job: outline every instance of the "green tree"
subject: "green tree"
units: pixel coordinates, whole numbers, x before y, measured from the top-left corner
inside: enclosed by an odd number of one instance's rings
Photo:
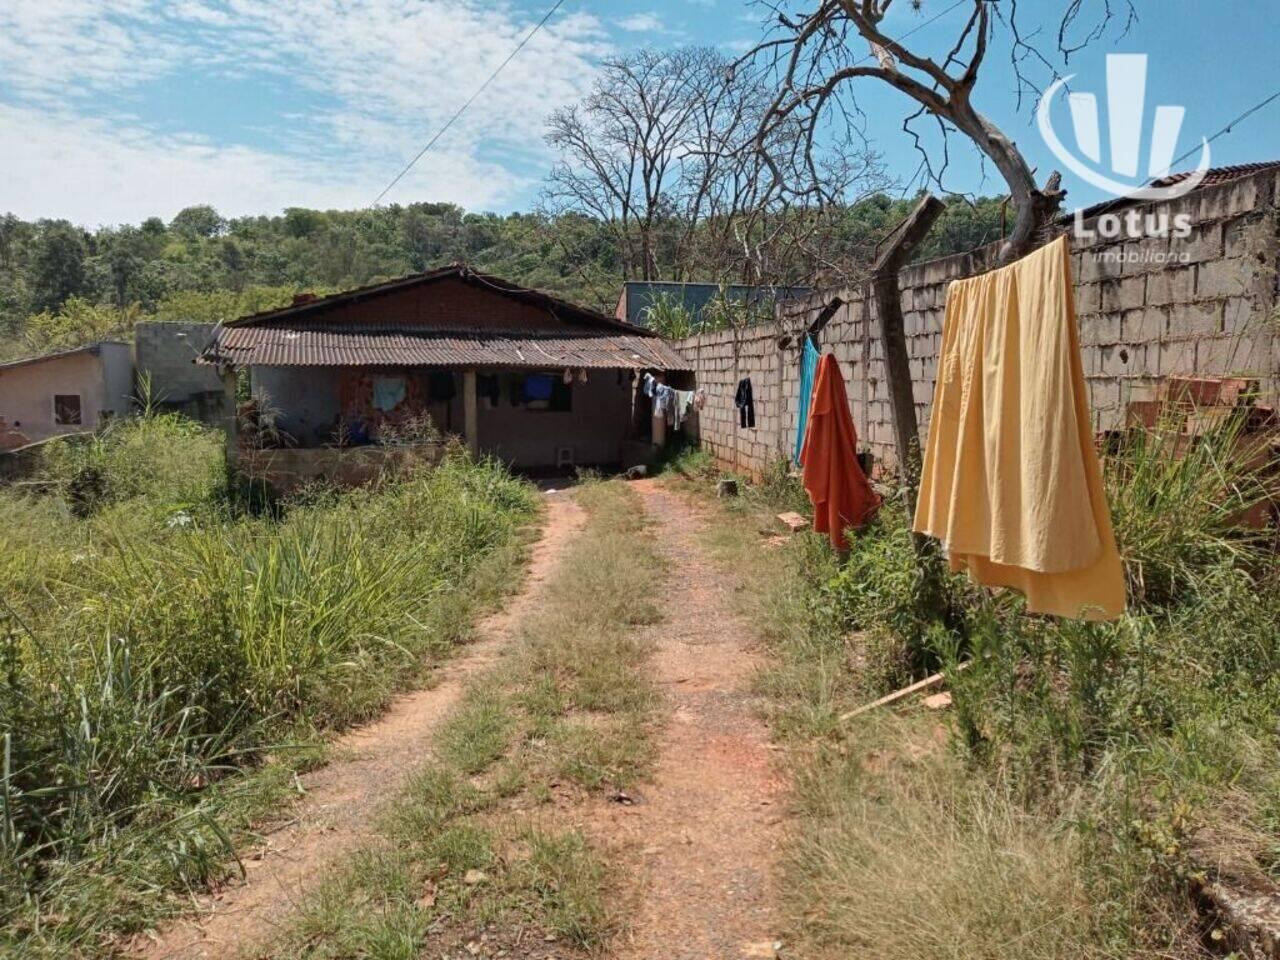
[[[69,297],[85,294],[88,290],[86,270],[86,249],[83,232],[66,221],[52,221],[44,224],[35,243],[31,281],[31,308],[37,311],[58,310]]]
[[[190,239],[209,239],[222,234],[226,229],[226,222],[211,205],[199,205],[186,208],[179,212],[170,223],[170,229],[182,237]]]
[[[55,311],[43,311],[26,318],[25,338],[29,346],[37,352],[75,347],[109,337],[128,334],[142,315],[136,304],[120,310],[110,306],[98,305],[77,296],[71,296]]]
[[[139,230],[130,226],[122,227],[110,240],[106,255],[116,307],[123,309],[127,304],[136,300],[136,286],[146,263],[145,239]]]

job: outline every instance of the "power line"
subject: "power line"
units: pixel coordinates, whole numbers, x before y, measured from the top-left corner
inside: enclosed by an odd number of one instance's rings
[[[429,140],[426,144],[392,180],[373,201],[373,207],[377,205],[435,144],[450,128],[511,61],[551,18],[563,4],[564,0],[557,0],[542,18],[516,46],[488,77]]]
[[[1235,126],[1280,97],[1279,89],[1261,101],[1243,111],[1212,135],[1205,140],[1204,144],[1209,144],[1232,131]],[[1120,196],[1088,209],[1092,211],[1091,216],[1100,216],[1109,212],[1132,198],[1128,196]],[[1204,148],[1201,144],[1192,148],[1172,161],[1169,166],[1169,175],[1175,172],[1173,168]]]
[[[1232,131],[1233,127],[1272,102],[1280,98],[1280,89],[1253,106],[1244,111],[1207,139],[1206,143],[1212,143],[1220,137]],[[1194,147],[1174,160],[1170,165],[1171,168],[1194,154],[1201,147]]]

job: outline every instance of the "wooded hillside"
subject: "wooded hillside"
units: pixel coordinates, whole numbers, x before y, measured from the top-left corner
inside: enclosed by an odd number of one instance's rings
[[[209,206],[188,207],[167,223],[154,217],[139,224],[88,229],[63,220],[24,221],[10,214],[0,218],[0,357],[30,354],[113,335],[125,335],[138,319],[220,321],[288,302],[295,292],[338,290],[457,261],[612,312],[621,280],[627,279],[615,232],[598,220],[571,213],[470,213],[450,203],[416,203],[353,211],[323,211],[292,207],[280,215],[225,219]],[[820,283],[858,275],[870,259],[876,242],[904,215],[913,201],[878,195],[842,209],[823,263],[803,259],[785,276],[771,278],[774,283]],[[999,199],[983,197],[974,204],[955,199],[921,255],[927,257],[969,249],[1000,236]],[[658,246],[658,279],[738,282],[724,266],[676,258],[676,249]]]

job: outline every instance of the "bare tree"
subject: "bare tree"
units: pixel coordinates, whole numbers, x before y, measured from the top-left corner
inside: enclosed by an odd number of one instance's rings
[[[729,62],[717,52],[701,47],[666,51],[646,50],[606,62],[591,94],[579,104],[558,111],[550,117],[547,141],[561,153],[543,194],[550,213],[580,212],[606,225],[614,235],[625,277],[652,280],[716,279],[758,283],[808,278],[812,271],[797,237],[817,229],[822,211],[805,207],[774,173],[793,174],[777,161],[767,164],[756,147],[757,135],[773,102],[773,88],[731,70]],[[782,142],[808,135],[799,124],[783,120],[772,124],[764,140],[776,154],[807,155],[828,191],[846,198],[882,183],[876,159],[870,151],[832,144],[806,151],[789,150]]]
[[[777,91],[758,132],[757,147],[778,178],[783,176],[782,168],[811,171],[795,188],[810,194],[823,188],[805,154],[820,140],[819,131],[860,116],[851,82],[863,78],[879,80],[904,94],[918,106],[902,123],[921,151],[924,175],[941,189],[948,158],[947,134],[958,130],[994,165],[1007,185],[1014,214],[1012,230],[1000,252],[1001,263],[1017,258],[1032,246],[1040,229],[1056,215],[1064,196],[1056,172],[1038,187],[1032,170],[1014,141],[975,106],[972,96],[998,25],[1007,30],[1010,63],[1019,94],[1039,91],[1033,74],[1044,71],[1056,76],[1054,64],[1036,43],[1043,29],[1023,30],[1017,0],[959,0],[942,13],[968,5],[969,14],[944,56],[930,56],[885,33],[881,24],[895,0],[820,0],[817,7],[794,16],[775,6],[775,32],[739,62],[740,69],[752,65],[756,76],[774,75]],[[1056,26],[1056,52],[1064,61],[1116,23],[1126,30],[1136,15],[1131,0],[1064,0]],[[789,144],[803,155],[778,154],[773,131],[777,125],[798,125],[810,134]],[[942,147],[929,150],[911,125],[922,117],[936,121],[942,135]],[[923,0],[911,0],[913,8],[924,10]]]

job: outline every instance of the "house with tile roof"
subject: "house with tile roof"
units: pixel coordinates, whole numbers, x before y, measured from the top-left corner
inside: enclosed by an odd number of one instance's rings
[[[220,368],[229,392],[247,375],[254,442],[276,448],[276,460],[308,458],[320,465],[333,455],[298,451],[349,451],[400,447],[428,422],[442,434],[458,436],[476,454],[493,456],[521,470],[550,471],[584,466],[611,467],[634,459],[650,434],[640,386],[643,373],[676,377],[691,366],[666,340],[636,325],[457,264],[440,269],[321,297],[300,295],[291,306],[246,317],[218,326],[199,361]],[[244,453],[244,436],[232,453]]]

